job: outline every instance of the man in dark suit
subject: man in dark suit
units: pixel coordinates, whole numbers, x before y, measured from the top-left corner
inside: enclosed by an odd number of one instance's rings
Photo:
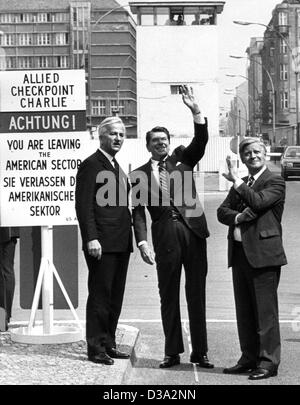
[[[15,287],[14,260],[15,252],[15,247],[19,236],[19,232],[18,228],[0,227],[0,331],[4,332],[8,330],[8,325],[11,317],[13,300]]]
[[[189,323],[192,347],[190,361],[202,367],[210,368],[214,366],[207,359],[207,333],[206,328],[205,289],[207,270],[207,260],[206,239],[209,235],[205,216],[197,194],[193,176],[193,168],[203,156],[208,139],[207,122],[202,116],[198,105],[194,98],[192,90],[184,85],[181,89],[184,104],[191,110],[194,120],[194,136],[189,146],[177,148],[173,154],[169,156],[170,144],[170,136],[168,130],[163,127],[155,127],[146,134],[146,147],[153,157],[147,163],[131,173],[132,189],[133,221],[136,240],[143,260],[147,263],[154,264],[154,256],[147,242],[147,231],[145,211],[146,206],[152,218],[152,237],[157,268],[159,292],[161,301],[161,312],[163,328],[165,336],[165,357],[159,367],[168,368],[180,363],[180,355],[184,350],[181,325],[179,297],[181,270],[183,264],[185,270],[186,284],[185,288],[188,307]]]
[[[131,215],[128,206],[128,194],[129,188],[127,178],[115,159],[116,153],[121,149],[125,135],[125,126],[119,117],[108,117],[98,126],[100,145],[98,150],[81,163],[77,174],[76,193],[76,211],[82,237],[83,249],[89,272],[88,281],[88,296],[86,312],[86,336],[88,348],[88,359],[93,362],[110,365],[114,363],[113,358],[129,358],[128,354],[122,352],[116,348],[116,339],[115,335],[122,304],[130,253],[132,249]]]
[[[271,172],[266,166],[266,146],[256,138],[246,138],[239,144],[239,151],[242,162],[247,166],[250,175],[242,179],[238,176],[229,157],[227,158],[228,174],[223,174],[226,179],[233,183],[228,195],[217,211],[219,222],[229,226],[228,241],[228,266],[232,268],[234,293],[236,309],[237,325],[242,355],[238,362],[235,366],[223,369],[225,374],[240,374],[251,371],[249,379],[254,380],[264,379],[277,375],[277,371],[280,360],[280,338],[277,291],[280,276],[281,266],[287,263],[282,243],[282,235],[281,220],[283,212],[285,199],[285,183],[282,177]]]

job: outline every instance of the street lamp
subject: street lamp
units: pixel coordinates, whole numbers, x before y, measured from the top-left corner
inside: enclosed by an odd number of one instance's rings
[[[249,58],[241,56],[238,56],[230,55],[230,58],[239,59],[247,59],[251,60],[261,66],[262,68],[266,73],[270,81],[272,89],[272,115],[273,117],[272,122],[273,142],[277,141],[276,140],[275,133],[276,135],[276,120],[275,113],[276,115],[275,106],[276,101],[275,98],[275,90],[273,80],[270,73],[265,67],[262,63],[259,62],[255,59],[249,57]]]
[[[294,54],[290,44],[285,37],[281,32],[277,30],[272,26],[257,22],[239,21],[236,20],[232,22],[239,25],[249,26],[247,25],[257,25],[265,27],[266,29],[274,32],[283,40],[290,52],[294,65],[295,78],[296,102],[296,144],[298,145],[300,144],[299,123],[299,104],[298,83],[298,64],[296,59],[296,55]]]
[[[248,125],[248,118],[247,109],[243,99],[239,96],[236,94],[229,92],[224,91],[225,96],[226,95],[230,95],[238,98],[241,102],[244,108],[245,112],[246,129],[246,133],[247,133]],[[240,136],[241,134],[241,130],[239,130]]]
[[[251,83],[252,83],[252,84],[258,95],[258,101],[260,101],[260,94],[259,90],[253,81],[254,80],[252,80],[247,77],[242,75],[226,74],[226,76],[231,77],[241,77],[245,79]]]

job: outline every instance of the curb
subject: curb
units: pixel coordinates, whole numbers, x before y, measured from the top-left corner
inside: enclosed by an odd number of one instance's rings
[[[139,335],[139,330],[135,327],[119,324],[117,328],[116,338],[118,347],[122,350],[130,354],[130,359],[115,359],[113,366],[108,366],[101,364],[96,364],[88,361],[87,356],[86,341],[82,340],[72,343],[50,344],[26,344],[13,342],[10,335],[10,331],[0,334],[0,385],[116,385],[121,385],[126,381],[136,360],[136,352],[135,348]]]

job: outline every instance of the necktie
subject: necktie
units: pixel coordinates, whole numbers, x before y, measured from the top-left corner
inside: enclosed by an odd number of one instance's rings
[[[160,187],[163,195],[169,197],[170,195],[168,178],[168,173],[166,169],[166,163],[164,160],[160,160],[158,164],[159,174]]]
[[[249,187],[251,187],[255,181],[254,177],[251,175],[248,180],[247,185]]]
[[[253,183],[254,185],[255,179],[252,175],[248,177],[247,185],[248,187],[252,187]],[[245,209],[247,205],[241,200],[240,204],[238,208],[238,211],[241,212]]]
[[[113,158],[112,161],[114,167],[118,172],[119,169],[119,165],[115,158]]]

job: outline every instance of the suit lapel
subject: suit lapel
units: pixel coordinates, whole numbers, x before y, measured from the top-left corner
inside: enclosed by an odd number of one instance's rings
[[[114,169],[112,165],[106,156],[98,149],[97,152],[97,157],[100,162],[101,162],[105,169],[107,169],[109,171],[114,171]]]
[[[254,183],[252,187],[255,191],[256,190],[260,188],[260,185],[264,184],[266,180],[269,176],[271,172],[270,171],[267,167],[264,171],[258,178]]]

